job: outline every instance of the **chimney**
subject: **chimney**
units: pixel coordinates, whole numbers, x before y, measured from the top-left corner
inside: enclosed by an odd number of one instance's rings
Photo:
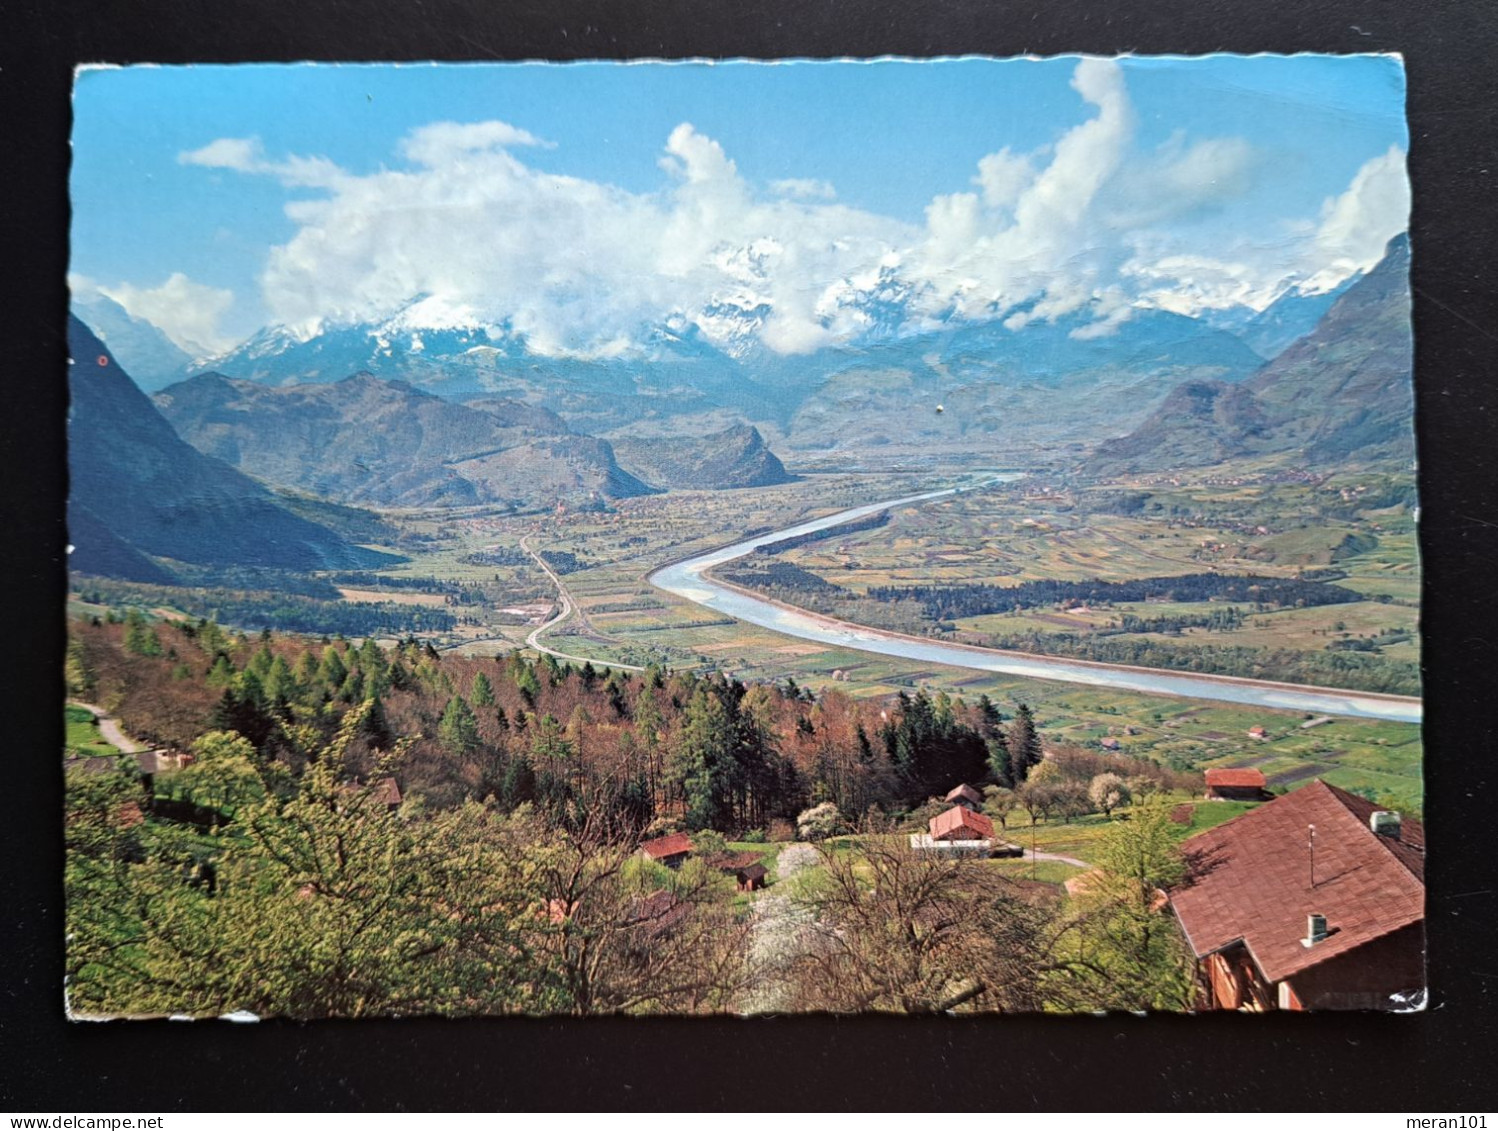
[[[1308,948],[1328,937],[1327,921],[1324,915],[1312,913],[1307,916],[1307,937],[1301,940],[1301,945]]]
[[[1399,840],[1401,835],[1401,817],[1398,812],[1379,810],[1372,812],[1369,821],[1371,831],[1378,835],[1389,837],[1395,840]]]

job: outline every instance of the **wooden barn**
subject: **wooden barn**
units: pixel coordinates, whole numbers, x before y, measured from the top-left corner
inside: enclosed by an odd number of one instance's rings
[[[760,890],[766,885],[768,872],[761,862],[760,856],[754,852],[725,852],[713,858],[710,862],[714,868],[720,872],[734,877],[738,890],[742,892]]]
[[[1191,874],[1168,895],[1199,966],[1205,1007],[1245,1011],[1407,1008],[1424,993],[1424,842],[1422,825],[1318,780],[1184,842]]]
[[[1206,770],[1206,800],[1228,800],[1259,801],[1268,800],[1272,795],[1268,792],[1266,778],[1261,770],[1250,768],[1216,768]]]
[[[765,885],[768,872],[764,865],[757,862],[737,869],[734,873],[738,892],[746,892],[761,890]]]
[[[679,868],[693,850],[693,845],[687,833],[674,833],[644,842],[640,847],[640,851],[643,856],[671,868]]]

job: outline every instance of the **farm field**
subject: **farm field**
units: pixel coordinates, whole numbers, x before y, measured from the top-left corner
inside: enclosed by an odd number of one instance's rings
[[[461,583],[472,602],[448,606],[460,622],[450,631],[421,634],[441,650],[488,657],[524,647],[535,621],[500,609],[557,607],[555,586],[524,549],[563,555],[570,568],[558,575],[578,609],[540,639],[563,653],[605,663],[721,671],[747,682],[788,680],[815,690],[836,688],[858,698],[888,696],[922,687],[972,699],[986,693],[1008,715],[1021,700],[1032,707],[1048,742],[1100,748],[1105,740],[1128,753],[1182,769],[1259,765],[1273,784],[1291,786],[1320,776],[1337,785],[1419,802],[1422,746],[1418,726],[1346,718],[1302,731],[1303,715],[940,667],[798,640],[721,616],[657,590],[644,579],[653,568],[761,529],[778,529],[803,518],[931,485],[912,477],[816,475],[783,486],[727,492],[684,492],[619,501],[609,510],[516,515],[480,509],[462,513],[385,515],[403,531],[408,561],[381,576]],[[1037,532],[1021,515],[1057,529],[1081,522],[1073,496],[1015,484],[894,512],[886,526],[778,554],[849,587],[916,581],[929,574],[914,565],[921,555],[944,558],[951,579],[1000,583],[1071,573],[1117,579],[1176,570],[1201,572],[1214,566],[1191,557],[1214,533],[1160,529],[1141,543],[1148,521],[1102,515],[1097,527],[1115,540],[1073,529],[1060,541]],[[1190,628],[1165,638],[1176,648],[1232,643],[1243,647],[1323,649],[1331,639],[1412,628],[1418,611],[1410,605],[1369,601],[1252,614],[1232,633]],[[956,627],[974,641],[1029,632],[1079,633],[1100,628],[1132,609],[1138,616],[1180,616],[1202,608],[1187,602],[1150,602],[1112,608],[1037,610],[962,619]],[[1368,585],[1393,572],[1417,578],[1410,534],[1338,564]],[[1300,566],[1231,559],[1221,568],[1292,576]],[[1263,489],[1202,487],[1196,491],[1220,501],[1263,495]],[[1418,646],[1413,635],[1384,654],[1414,660]],[[1303,502],[1310,488],[1278,484],[1272,491]],[[1334,540],[1325,534],[1297,536],[1300,550]],[[1267,727],[1265,742],[1247,737],[1252,726]],[[1011,575],[997,572],[1004,560],[1024,569]]]
[[[112,755],[118,753],[117,748],[103,738],[93,714],[84,708],[68,705],[64,707],[65,729],[64,749],[68,754],[86,757],[101,755]]]

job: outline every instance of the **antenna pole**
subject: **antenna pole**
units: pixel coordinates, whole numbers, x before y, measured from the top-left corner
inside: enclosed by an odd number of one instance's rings
[[[1308,843],[1310,867],[1310,885],[1313,889],[1316,885],[1316,881],[1314,865],[1315,825],[1311,823],[1308,827]]]

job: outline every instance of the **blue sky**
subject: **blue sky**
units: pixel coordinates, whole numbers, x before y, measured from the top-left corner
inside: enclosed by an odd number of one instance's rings
[[[703,306],[771,310],[758,333],[769,347],[789,354],[857,334],[863,299],[895,284],[917,318],[1088,315],[1101,334],[1144,305],[1183,310],[1267,301],[1289,284],[1322,290],[1367,265],[1407,216],[1403,68],[1390,56],[1198,59],[881,61],[872,63],[143,67],[82,72],[75,89],[73,273],[75,289],[98,288],[197,352],[223,347],[271,321],[309,332],[328,323],[386,316],[417,294],[431,295],[431,318],[513,324],[554,352],[619,349],[641,321],[698,317]]]

